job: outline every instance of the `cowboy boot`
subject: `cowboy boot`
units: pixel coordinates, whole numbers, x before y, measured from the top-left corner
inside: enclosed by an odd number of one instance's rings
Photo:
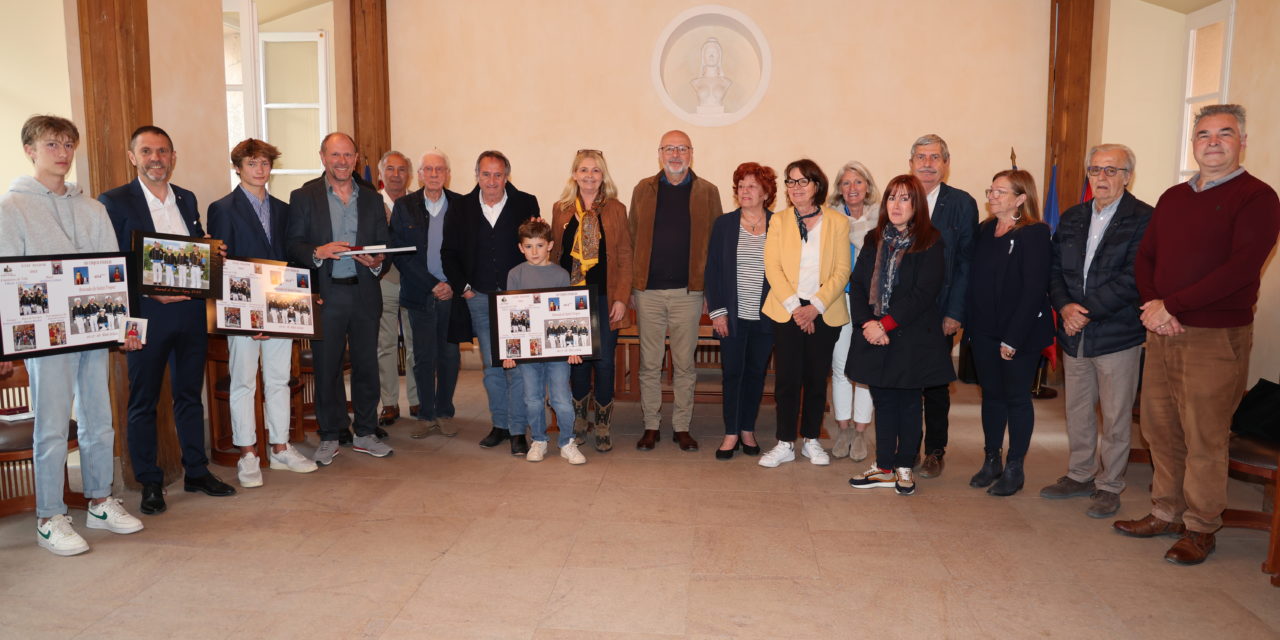
[[[595,447],[598,452],[605,452],[611,450],[612,446],[610,434],[610,424],[614,403],[610,401],[609,405],[601,406],[597,404],[595,412],[595,422],[594,426],[595,438]]]
[[[580,446],[585,443],[587,433],[589,426],[587,415],[589,405],[591,401],[591,396],[589,395],[580,400],[574,399],[573,402],[575,419],[573,426],[573,430],[576,444]]]

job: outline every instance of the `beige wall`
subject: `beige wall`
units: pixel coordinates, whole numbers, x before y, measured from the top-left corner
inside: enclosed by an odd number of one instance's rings
[[[4,60],[4,82],[0,84],[0,191],[7,191],[10,182],[14,177],[32,174],[32,165],[23,152],[19,135],[23,123],[33,114],[52,114],[73,119],[64,8],[62,2],[31,2],[27,0],[0,0],[0,14],[10,18],[0,22],[0,59]],[[83,139],[83,121],[78,123]],[[74,169],[69,179],[76,180]]]
[[[153,116],[154,124],[165,129],[172,137],[178,160],[172,182],[195,192],[203,221],[209,204],[230,191],[228,141],[221,8],[220,0],[188,0],[178,3],[161,0],[148,0]]]
[[[1008,167],[1010,146],[1016,147],[1020,163],[1039,178],[1044,155],[1048,0],[917,0],[910,5],[864,0],[818,0],[800,5],[762,0],[724,2],[748,15],[762,28],[774,55],[771,89],[754,113],[731,126],[711,128],[688,125],[664,109],[649,80],[653,43],[672,18],[698,2],[659,0],[644,3],[494,0],[483,7],[441,0],[387,0],[393,146],[414,156],[435,144],[451,155],[455,170],[453,189],[467,191],[474,185],[474,158],[485,148],[500,148],[512,158],[514,183],[537,196],[545,208],[560,195],[575,150],[585,147],[603,149],[625,202],[638,179],[657,173],[657,140],[666,129],[688,130],[695,146],[695,171],[719,185],[726,207],[731,207],[730,175],[738,163],[754,159],[781,169],[788,161],[808,155],[832,173],[850,158],[865,161],[880,184],[906,169],[910,143],[921,133],[936,132],[948,140],[953,155],[951,183],[980,196],[995,171]]]
[[[1248,109],[1247,142],[1244,165],[1252,173],[1280,191],[1280,159],[1275,152],[1280,146],[1280,114],[1276,108],[1280,103],[1280,75],[1275,68],[1280,56],[1280,4],[1274,0],[1237,0],[1237,6],[1229,94],[1231,101],[1244,105]],[[1258,377],[1280,380],[1280,284],[1280,262],[1273,251],[1269,265],[1263,276],[1263,284],[1254,325],[1254,347],[1251,358],[1249,385]]]
[[[1095,50],[1104,49],[1103,58],[1108,61],[1103,78],[1095,77],[1093,86],[1101,92],[1100,100],[1090,102],[1093,109],[1100,109],[1099,128],[1090,129],[1098,135],[1091,142],[1123,143],[1133,148],[1138,160],[1131,191],[1142,200],[1154,204],[1161,193],[1177,180],[1177,165],[1185,57],[1185,15],[1138,0],[1109,0],[1109,9],[1098,7],[1098,14],[1109,16],[1105,34],[1095,34]]]

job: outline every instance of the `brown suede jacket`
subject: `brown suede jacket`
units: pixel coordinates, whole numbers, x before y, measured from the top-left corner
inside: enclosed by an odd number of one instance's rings
[[[629,305],[632,285],[632,248],[631,235],[627,222],[627,214],[624,205],[616,199],[610,199],[605,202],[601,217],[604,232],[608,290],[607,294],[610,306],[616,301]],[[565,228],[576,213],[576,207],[571,204],[567,207],[557,204],[553,206],[552,230],[555,241],[551,256],[551,263],[559,264],[564,251],[572,249],[562,241]],[[610,323],[610,328],[615,330],[631,326],[628,314],[622,320]],[[605,309],[601,318],[608,318],[609,309]]]
[[[723,212],[717,186],[695,175],[691,193],[690,210],[690,248],[688,286],[689,291],[700,291],[704,289],[703,278],[710,237],[714,222]],[[630,223],[634,249],[632,287],[638,290],[646,290],[653,239],[658,187],[661,172],[639,182],[633,192],[630,209]]]

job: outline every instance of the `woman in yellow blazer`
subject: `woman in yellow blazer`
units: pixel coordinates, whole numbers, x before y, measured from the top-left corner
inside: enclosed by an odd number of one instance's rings
[[[761,311],[775,323],[775,390],[778,444],[759,459],[760,466],[771,467],[794,460],[797,429],[804,440],[800,452],[816,465],[829,465],[829,458],[818,439],[823,419],[833,348],[842,325],[849,323],[848,308],[843,294],[851,273],[847,217],[821,204],[826,198],[830,182],[814,161],[803,159],[790,163],[784,172],[787,198],[790,206],[771,217],[765,248],[765,271],[770,290]]]

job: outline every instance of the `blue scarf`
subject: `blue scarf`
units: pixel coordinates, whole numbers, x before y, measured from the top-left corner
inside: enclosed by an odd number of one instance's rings
[[[876,249],[876,257],[871,281],[869,302],[873,307],[876,317],[882,317],[889,314],[889,303],[894,287],[898,284],[900,267],[904,255],[914,241],[913,228],[910,224],[905,232],[900,232],[893,224],[885,224]]]

